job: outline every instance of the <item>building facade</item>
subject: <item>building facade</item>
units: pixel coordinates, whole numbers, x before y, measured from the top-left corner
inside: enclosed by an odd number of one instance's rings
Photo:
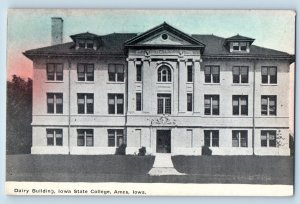
[[[223,38],[213,35],[189,35],[165,23],[160,25],[141,34],[129,33],[114,33],[102,36],[90,33],[71,35],[72,42],[61,43],[62,19],[54,18],[52,28],[53,46],[30,50],[23,53],[33,61],[33,87],[32,154],[113,154],[121,144],[126,144],[126,154],[137,154],[141,147],[146,147],[147,154],[168,153],[175,155],[201,155],[204,146],[209,147],[213,155],[289,155],[289,68],[295,57],[283,52],[252,45],[254,39],[238,35],[228,38]]]

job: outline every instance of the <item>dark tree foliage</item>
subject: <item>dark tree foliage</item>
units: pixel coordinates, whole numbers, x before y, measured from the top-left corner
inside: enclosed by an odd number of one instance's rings
[[[7,82],[7,116],[6,135],[7,133],[6,142],[6,150],[7,154],[29,154],[32,143],[32,130],[31,126],[32,118],[32,80],[28,77],[27,81],[13,74],[12,80]]]

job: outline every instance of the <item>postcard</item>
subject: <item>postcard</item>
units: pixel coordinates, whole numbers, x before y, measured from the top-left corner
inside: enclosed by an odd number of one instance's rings
[[[292,196],[294,189],[294,83],[295,47],[295,12],[287,10],[164,10],[62,9],[10,9],[8,13],[7,52],[6,194],[13,195],[154,196]]]

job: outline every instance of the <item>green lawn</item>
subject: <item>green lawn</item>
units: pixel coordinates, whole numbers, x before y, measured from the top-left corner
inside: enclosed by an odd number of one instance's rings
[[[263,157],[243,156],[176,156],[172,157],[175,168],[180,172],[188,174],[181,176],[150,176],[147,174],[154,162],[154,156],[146,156],[94,155],[90,156],[76,155],[7,155],[6,170],[7,170],[6,181],[41,181],[74,182],[140,182],[187,183],[247,183],[270,184],[293,184],[293,157],[275,157],[267,156]]]

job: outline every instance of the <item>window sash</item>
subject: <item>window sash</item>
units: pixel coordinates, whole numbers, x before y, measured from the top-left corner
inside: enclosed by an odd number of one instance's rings
[[[209,65],[210,66],[205,66],[204,70],[205,78],[205,83],[220,83],[220,68],[219,66],[215,66]]]
[[[142,81],[142,65],[141,64],[137,64],[136,67],[136,81]]]
[[[171,70],[168,66],[164,65],[163,65],[159,67],[157,71],[158,78],[158,82],[171,82]]]
[[[187,111],[193,111],[193,94],[192,93],[188,93],[187,96]]]
[[[246,130],[232,130],[232,147],[248,147],[248,131]]]
[[[122,144],[125,144],[124,131],[123,129],[110,129],[106,130],[108,131],[108,147],[118,147]]]
[[[172,110],[171,103],[171,95],[169,94],[158,94],[157,97],[157,113],[160,114],[171,114],[171,108]]]
[[[207,115],[219,115],[219,95],[205,95],[204,98],[204,114]]]
[[[187,82],[193,82],[193,66],[192,65],[188,65],[187,68]]]
[[[261,67],[261,71],[262,83],[265,84],[277,84],[277,67],[275,66],[263,66]]]
[[[142,94],[140,93],[136,93],[136,111],[141,111],[142,109]]]
[[[77,146],[84,146],[89,147],[94,146],[94,130],[92,129],[77,129]]]

